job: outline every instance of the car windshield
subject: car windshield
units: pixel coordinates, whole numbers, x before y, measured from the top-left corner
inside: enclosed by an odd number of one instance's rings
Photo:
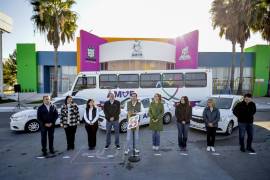
[[[215,101],[216,105],[217,108],[220,109],[230,109],[230,108],[232,104],[233,99],[231,98],[225,98],[215,97],[211,97],[211,99],[213,99]],[[208,99],[205,99],[201,101],[197,104],[197,106],[204,107],[206,107],[207,103],[207,100],[210,98],[206,98]]]

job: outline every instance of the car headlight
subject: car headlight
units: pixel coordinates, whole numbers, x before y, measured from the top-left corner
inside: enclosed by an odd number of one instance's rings
[[[11,120],[14,121],[19,121],[23,119],[26,119],[27,117],[27,115],[21,115],[19,116],[11,116]]]

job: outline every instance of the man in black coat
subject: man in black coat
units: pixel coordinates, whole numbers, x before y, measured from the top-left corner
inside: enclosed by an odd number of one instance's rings
[[[112,127],[114,128],[115,136],[115,145],[118,150],[120,149],[119,140],[119,124],[120,106],[120,102],[116,100],[115,101],[115,96],[114,94],[110,92],[108,95],[109,96],[109,100],[105,102],[104,107],[104,112],[106,120],[106,144],[105,149],[108,149],[109,145],[110,147],[111,139],[111,131]]]
[[[244,100],[236,105],[234,109],[233,110],[233,114],[238,118],[239,132],[239,137],[240,151],[245,152],[245,146],[244,142],[245,134],[245,130],[247,133],[247,146],[246,150],[247,150],[254,153],[256,151],[252,148],[253,132],[253,125],[254,115],[256,112],[256,106],[254,102],[252,100],[252,95],[249,93],[244,95]]]
[[[58,112],[55,106],[56,105],[51,104],[49,96],[43,96],[43,104],[38,108],[37,113],[37,118],[40,124],[41,130],[41,137],[42,151],[44,156],[48,155],[47,154],[47,133],[48,135],[49,143],[49,147],[50,153],[54,154],[55,153],[53,143],[54,137],[54,133],[55,123],[58,117]]]

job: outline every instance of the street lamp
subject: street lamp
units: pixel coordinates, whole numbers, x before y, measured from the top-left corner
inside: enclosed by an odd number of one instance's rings
[[[2,34],[5,32],[10,33],[12,29],[12,18],[1,12],[0,13],[0,93],[2,96],[3,92],[3,72],[2,55]]]

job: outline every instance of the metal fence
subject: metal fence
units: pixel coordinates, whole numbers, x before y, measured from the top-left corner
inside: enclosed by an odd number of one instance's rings
[[[230,88],[230,80],[220,79],[213,79],[213,94],[236,94],[237,92],[238,87],[239,83],[239,78],[238,78],[234,80],[234,88],[232,91]],[[243,80],[243,93],[247,93],[248,92],[252,93],[253,91],[253,78],[251,77],[244,77]]]

